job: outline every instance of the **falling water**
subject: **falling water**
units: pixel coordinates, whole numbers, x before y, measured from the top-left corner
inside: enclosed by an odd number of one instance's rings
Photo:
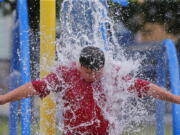
[[[146,121],[150,121],[152,115],[149,115],[147,108],[143,103],[143,99],[139,99],[135,93],[130,93],[126,90],[132,83],[136,76],[141,65],[141,61],[144,59],[137,56],[137,58],[126,58],[123,50],[117,42],[116,38],[114,35],[113,25],[113,21],[107,16],[107,9],[106,4],[104,4],[98,0],[64,0],[61,6],[59,23],[58,30],[59,37],[57,43],[57,47],[58,65],[68,65],[72,62],[78,60],[79,54],[81,49],[86,46],[96,46],[104,50],[106,57],[106,62],[104,70],[104,75],[101,80],[106,98],[105,106],[100,98],[100,94],[96,90],[96,82],[93,83],[94,94],[94,98],[98,105],[102,110],[104,117],[109,121],[110,125],[109,131],[110,135],[118,135],[124,132],[125,130],[136,131],[141,124]],[[102,24],[104,24],[109,27],[107,41],[102,40],[102,33],[100,32],[100,28]],[[123,77],[128,75],[131,74],[132,80],[128,83],[122,80]],[[63,130],[63,124],[62,120],[58,120],[62,122],[58,125],[59,130]],[[104,49],[104,44],[108,44],[108,49]],[[114,85],[115,81],[114,77],[117,78],[117,86]],[[120,72],[117,72],[116,68],[120,67]],[[63,105],[59,105],[61,109],[63,108]],[[63,103],[62,100],[58,102]],[[58,113],[59,116],[62,113]],[[104,15],[101,14],[104,13]]]

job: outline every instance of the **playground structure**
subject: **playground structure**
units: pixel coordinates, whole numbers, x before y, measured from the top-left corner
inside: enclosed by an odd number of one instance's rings
[[[25,83],[30,81],[30,48],[28,30],[29,32],[28,17],[28,8],[26,0],[18,0],[16,13],[15,24],[19,21],[19,25],[16,26],[13,31],[13,37],[12,35],[13,44],[11,64],[11,72],[14,73],[17,71],[21,73],[21,75],[17,74],[12,74],[11,79],[12,81],[10,86],[10,90],[11,90]],[[45,67],[53,64],[53,62],[55,59],[55,50],[56,16],[56,7],[55,0],[40,0],[40,32],[44,34],[40,34],[40,67]],[[140,50],[145,51],[153,50],[158,56],[157,58],[158,62],[156,70],[157,76],[157,81],[159,85],[165,87],[166,83],[166,75],[167,71],[169,72],[171,88],[176,95],[180,95],[179,86],[179,67],[178,60],[175,47],[171,40],[168,39],[163,41],[158,47],[154,45],[154,49],[150,48],[146,43],[147,48]],[[50,95],[48,97],[43,100],[41,104],[40,115],[41,115],[40,122],[40,135],[56,135],[55,112],[55,104]],[[31,98],[21,100],[21,135],[31,135]],[[9,124],[10,126],[10,135],[17,135],[17,126],[18,118],[17,114],[19,103],[14,101],[10,106]],[[164,102],[160,101],[157,101],[157,112],[156,114],[157,124],[156,135],[164,135]],[[180,108],[177,104],[173,104],[172,114],[173,120],[173,135],[177,135],[180,134],[180,118],[178,112],[180,112]],[[103,22],[100,29],[104,42],[104,46],[105,50],[108,50],[107,32],[106,27]],[[132,54],[133,51],[138,51],[138,45],[135,45],[128,48]],[[40,72],[40,77],[42,78],[49,73],[43,69],[47,68],[43,68]],[[125,3],[122,4],[121,1],[114,0],[114,2],[118,2],[123,5],[126,6],[127,2],[124,0]],[[102,16],[107,16],[107,11],[102,11]],[[42,58],[49,56],[45,64]],[[49,109],[53,110],[51,114],[47,113],[48,108]],[[166,55],[166,60],[162,59],[162,54]],[[101,2],[106,4],[106,0],[101,0]],[[165,61],[169,61],[167,65],[165,65]],[[45,123],[51,123],[50,127]],[[16,54],[19,49],[20,55]],[[15,79],[20,81],[14,82]]]
[[[148,68],[144,68],[144,73],[155,72],[155,76],[154,80],[159,86],[163,87],[167,87],[168,82],[166,81],[169,81],[170,85],[170,90],[171,88],[173,94],[178,95],[179,95],[179,64],[175,46],[174,47],[174,43],[170,39],[165,39],[162,43],[156,42],[158,43],[149,43],[133,45],[126,48],[128,54],[132,56],[133,54],[134,53],[139,52],[143,55],[146,54],[147,56],[147,62],[154,60],[155,63],[158,63],[155,65],[151,63],[145,63]],[[164,118],[165,112],[165,105],[164,101],[158,101],[160,100],[156,101],[156,135],[165,135],[165,122]],[[180,111],[179,105],[173,103],[172,108],[173,135],[177,135],[179,134],[179,130],[177,126],[178,124],[179,126],[179,116],[178,112]],[[167,76],[169,76],[169,80],[167,80]],[[149,77],[149,75],[146,76]]]

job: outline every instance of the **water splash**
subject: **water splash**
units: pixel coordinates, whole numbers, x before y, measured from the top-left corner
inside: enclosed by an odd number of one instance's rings
[[[57,48],[58,65],[66,65],[68,66],[71,62],[78,61],[80,50],[85,46],[96,46],[104,50],[104,42],[101,36],[100,29],[100,25],[103,23],[110,27],[109,28],[108,35],[109,33],[108,42],[109,47],[108,51],[105,51],[106,58],[106,62],[104,70],[104,75],[102,81],[104,91],[106,98],[106,103],[100,99],[102,93],[98,93],[96,90],[96,81],[93,85],[94,93],[93,92],[94,98],[98,105],[102,110],[104,117],[109,121],[110,125],[109,134],[112,135],[118,135],[122,133],[126,130],[134,131],[145,121],[150,121],[147,118],[151,117],[144,104],[142,99],[139,99],[135,93],[130,93],[126,90],[133,82],[135,79],[143,58],[138,57],[136,58],[126,58],[123,50],[117,42],[116,38],[114,35],[113,25],[113,21],[107,16],[103,18],[101,10],[107,11],[106,6],[102,3],[97,0],[64,0],[61,6],[60,16],[59,37],[57,43]],[[66,109],[63,105],[65,101],[62,100],[62,95],[57,99],[61,99],[60,104],[58,116],[62,116],[61,110]],[[131,74],[132,81],[128,82],[122,80],[123,77],[128,75]],[[58,129],[62,131],[64,127],[63,126],[63,119],[60,119],[59,122]],[[120,73],[115,69],[120,66]],[[83,123],[83,125],[78,126],[84,126],[90,123]],[[116,82],[114,78],[117,78]],[[76,110],[70,110],[73,112]],[[115,82],[117,85],[114,85]]]

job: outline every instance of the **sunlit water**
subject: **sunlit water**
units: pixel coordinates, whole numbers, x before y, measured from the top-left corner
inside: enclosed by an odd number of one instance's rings
[[[123,50],[117,42],[116,38],[114,35],[113,25],[113,21],[107,16],[107,10],[106,6],[97,0],[64,0],[61,6],[60,15],[59,26],[57,27],[59,35],[58,34],[59,38],[57,40],[57,58],[58,56],[57,66],[64,65],[69,66],[69,64],[75,61],[78,61],[80,51],[83,47],[91,45],[96,46],[105,51],[106,61],[104,69],[104,75],[101,80],[106,100],[105,102],[101,100],[99,95],[103,94],[96,91],[96,82],[92,83],[94,99],[102,110],[104,117],[110,122],[109,135],[119,135],[128,130],[131,132],[138,132],[140,127],[143,123],[148,121],[152,121],[152,115],[148,112],[147,108],[153,109],[151,105],[144,104],[144,100],[137,97],[137,93],[130,93],[126,90],[133,82],[141,65],[141,62],[144,58],[138,56],[138,54],[136,58],[126,58]],[[64,101],[62,100],[63,95],[61,92],[57,98],[57,109],[58,129],[63,133],[63,121],[62,110],[68,109],[63,106]],[[100,28],[103,23],[109,26],[109,31],[108,35],[111,35],[105,42],[102,38],[102,33],[100,32]],[[131,74],[132,80],[128,82],[122,80],[122,76],[123,77]],[[114,77],[117,78],[117,85],[114,85],[115,81]],[[78,126],[84,126],[90,123],[84,123]],[[120,72],[117,72],[116,67],[120,67]],[[104,49],[106,44],[109,48]],[[104,15],[101,15],[103,11]]]

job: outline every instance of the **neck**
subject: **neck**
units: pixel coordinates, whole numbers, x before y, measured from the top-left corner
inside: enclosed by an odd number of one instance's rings
[[[79,72],[80,70],[80,64],[77,60],[76,65],[76,67]]]

